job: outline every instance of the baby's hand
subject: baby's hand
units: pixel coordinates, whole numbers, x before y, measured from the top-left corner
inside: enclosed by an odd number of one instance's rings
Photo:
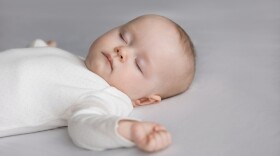
[[[55,41],[51,40],[50,40],[46,42],[44,40],[40,39],[37,39],[35,40],[28,45],[27,46],[27,47],[32,48],[47,47],[57,47],[57,43]]]
[[[149,152],[153,152],[161,150],[167,147],[171,144],[171,136],[169,132],[162,126],[158,124],[150,122],[140,122],[134,121],[124,120],[120,122],[120,126],[119,131],[121,135],[134,142],[139,149]],[[130,128],[130,131],[122,131],[122,127],[125,128]]]
[[[51,40],[49,40],[48,42],[47,40],[47,45],[50,47],[57,47],[57,43],[55,41]]]
[[[171,144],[171,136],[169,132],[162,126],[154,123],[148,122],[136,122],[131,128],[131,136],[133,141],[134,141],[138,148],[139,148],[145,151],[150,152],[158,151],[167,147]]]

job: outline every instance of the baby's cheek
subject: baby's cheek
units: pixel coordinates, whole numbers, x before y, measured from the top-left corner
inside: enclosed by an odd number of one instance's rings
[[[126,74],[125,74],[121,77],[118,78],[122,81],[119,81],[118,85],[120,90],[121,90],[130,96],[133,97],[137,96],[138,94],[142,94],[145,89],[146,84],[144,80],[143,82],[143,79],[139,78],[139,77]]]

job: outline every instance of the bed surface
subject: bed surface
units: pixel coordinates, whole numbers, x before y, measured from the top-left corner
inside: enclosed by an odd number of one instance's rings
[[[94,39],[106,31],[125,22],[139,15],[153,13],[167,16],[182,26],[191,36],[197,51],[197,71],[194,83],[189,91],[176,97],[165,100],[159,105],[136,108],[131,116],[146,120],[158,122],[166,126],[173,135],[173,143],[171,147],[158,153],[150,154],[142,152],[135,148],[110,150],[103,152],[88,151],[77,147],[72,143],[67,133],[67,129],[63,128],[35,133],[4,138],[0,138],[0,156],[30,155],[51,156],[59,156],[63,155],[72,156],[88,156],[93,155],[104,156],[159,155],[170,156],[175,155],[180,156],[184,155],[195,156],[280,156],[280,0],[241,0],[229,1],[217,0],[209,1],[205,0],[171,1],[164,0],[146,1],[136,1],[126,0],[120,1],[110,0],[98,1],[50,0],[46,1],[38,0],[27,0],[23,1],[9,0],[0,0],[0,51],[12,48],[20,48],[37,38],[56,40],[60,48],[64,49],[78,55],[85,56],[89,46]]]

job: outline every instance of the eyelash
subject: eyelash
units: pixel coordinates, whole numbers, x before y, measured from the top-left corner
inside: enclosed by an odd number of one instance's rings
[[[135,59],[135,64],[139,71],[142,73],[142,71],[136,60]]]
[[[121,32],[119,35],[122,40],[126,43],[127,43],[122,34]]]
[[[143,73],[141,69],[136,60],[135,59],[135,64],[138,69],[141,73]],[[127,43],[124,38],[122,34],[123,33],[119,33],[120,38],[126,43]]]

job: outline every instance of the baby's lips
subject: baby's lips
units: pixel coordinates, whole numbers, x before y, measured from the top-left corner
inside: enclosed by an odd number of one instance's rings
[[[113,70],[113,60],[111,55],[107,53],[103,53],[104,57],[105,56],[109,63],[112,70]]]

